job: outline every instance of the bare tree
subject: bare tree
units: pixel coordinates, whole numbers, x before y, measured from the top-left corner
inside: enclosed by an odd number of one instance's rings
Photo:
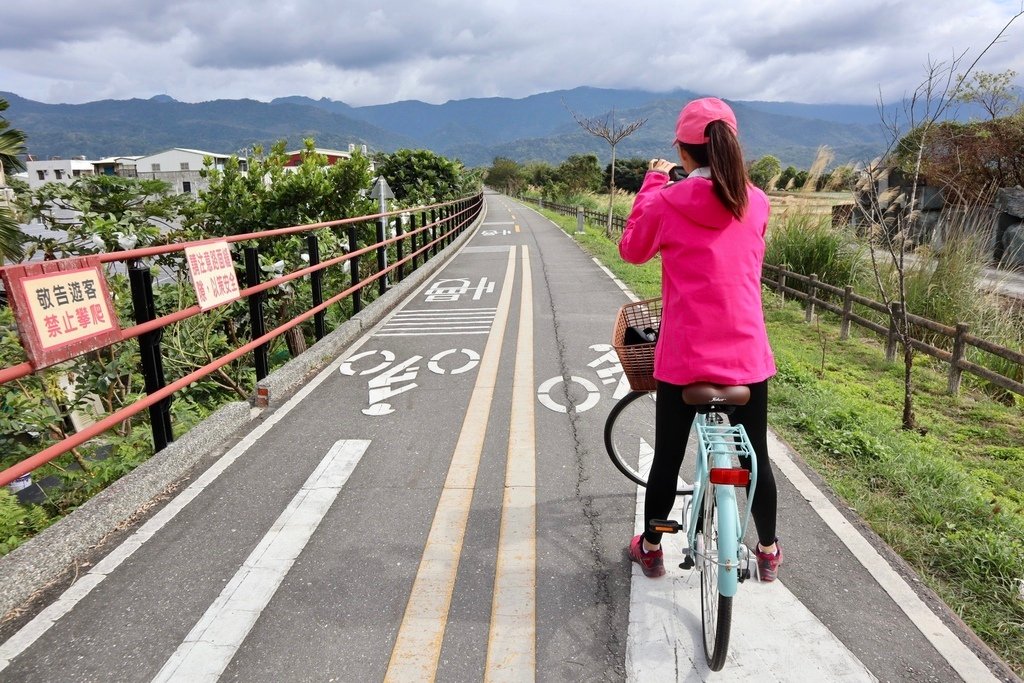
[[[611,158],[609,192],[609,201],[606,226],[606,235],[612,237],[612,220],[615,189],[616,146],[619,142],[635,132],[647,122],[646,118],[638,119],[628,122],[620,122],[616,119],[614,107],[609,113],[602,116],[590,118],[581,116],[568,107],[563,100],[563,104],[580,127],[590,134],[605,140],[611,148]]]
[[[904,369],[904,397],[902,428],[908,431],[917,428],[913,405],[913,374],[914,351],[907,308],[906,267],[905,257],[909,247],[911,235],[921,217],[917,206],[921,180],[921,168],[930,133],[955,103],[962,101],[969,79],[983,56],[1002,39],[1012,24],[1024,14],[1024,2],[1020,10],[1010,18],[997,34],[978,54],[963,72],[958,72],[967,59],[967,51],[954,55],[948,63],[928,58],[924,79],[904,102],[903,108],[887,118],[881,94],[878,103],[880,117],[890,136],[890,143],[881,163],[868,170],[871,225],[869,252],[876,285],[887,308],[891,326],[902,349]],[[883,175],[895,159],[908,160],[909,198],[904,188],[888,188],[881,192],[878,171]],[[884,281],[876,247],[891,260],[896,276],[895,291]]]

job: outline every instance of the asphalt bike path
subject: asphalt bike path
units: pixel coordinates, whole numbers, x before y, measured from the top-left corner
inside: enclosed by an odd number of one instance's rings
[[[601,439],[604,420],[615,401],[628,390],[608,342],[615,312],[630,294],[556,226],[515,201],[488,193],[485,219],[460,253],[324,371],[214,458],[107,556],[84,568],[76,584],[0,646],[0,681],[187,681],[630,680],[985,680],[989,672],[889,566],[777,440],[771,444],[780,488],[780,532],[787,554],[780,581],[768,586],[745,582],[736,597],[730,658],[721,674],[708,673],[702,653],[698,583],[692,572],[676,569],[678,553],[666,553],[669,577],[649,581],[625,559],[625,545],[641,523],[642,493],[610,465]]]

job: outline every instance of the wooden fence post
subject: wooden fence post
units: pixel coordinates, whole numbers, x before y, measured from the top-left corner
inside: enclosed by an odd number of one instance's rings
[[[777,294],[784,300],[785,296],[784,289],[786,285],[786,271],[780,266],[778,267],[777,284]]]
[[[808,295],[805,314],[805,322],[812,322],[815,310],[815,294],[818,276],[814,274],[809,275],[808,288]]]
[[[844,289],[844,296],[843,311],[841,321],[840,335],[839,336],[840,340],[844,340],[848,339],[849,335],[853,301],[852,297],[853,291],[853,286],[847,285]]]
[[[897,326],[896,321],[898,316],[901,316],[902,307],[900,303],[893,303],[890,308],[890,316],[885,353],[886,361],[891,362],[895,361],[897,341]]]
[[[965,323],[958,323],[956,326],[956,332],[950,365],[948,379],[948,394],[958,394],[960,387],[962,374],[962,370],[959,366],[965,355],[966,348],[965,337],[969,329],[969,325]]]

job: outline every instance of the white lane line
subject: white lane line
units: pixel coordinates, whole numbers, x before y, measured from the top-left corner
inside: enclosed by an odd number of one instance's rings
[[[632,302],[636,302],[640,300],[629,288],[626,284],[622,281],[608,268],[595,257],[593,260],[596,265],[621,289]]]
[[[700,595],[700,577],[696,570],[682,570],[678,566],[685,543],[685,534],[665,535],[662,540],[667,574],[660,579],[648,579],[633,562],[626,650],[627,681],[727,681],[848,682],[871,682],[878,679],[778,580],[770,585],[749,581],[743,583],[733,601],[731,640],[725,668],[717,674],[708,669],[703,649]],[[643,489],[638,487],[634,533],[642,533],[644,523]],[[670,518],[683,521],[681,496]]]
[[[505,480],[485,672],[484,680],[489,682],[534,680],[536,665],[536,445],[534,399],[534,357],[532,276],[528,249],[525,245],[522,249],[522,277],[519,325],[515,359]]]
[[[185,680],[194,682],[217,681],[229,663],[326,514],[370,444],[367,440],[341,440],[336,442],[208,610],[199,620],[182,643],[154,678],[154,682]]]
[[[487,328],[482,330],[467,330],[465,331],[451,330],[428,332],[405,332],[383,333],[377,333],[374,337],[399,337],[422,336],[482,335],[490,334]]]
[[[399,316],[414,314],[429,315],[446,315],[459,312],[468,313],[495,312],[497,309],[493,307],[472,307],[468,308],[423,309],[403,309],[394,315]],[[507,254],[510,248],[509,245],[501,248],[502,253]]]
[[[789,456],[786,447],[769,431],[769,443],[772,460],[822,519],[928,640],[965,681],[998,681],[990,669],[954,634],[905,581],[797,466]]]
[[[448,472],[386,673],[385,682],[434,681],[471,505],[497,378],[497,374],[508,317],[515,274],[515,246],[510,246],[508,254],[507,266],[500,296],[494,331],[488,339],[481,358],[480,367]]]

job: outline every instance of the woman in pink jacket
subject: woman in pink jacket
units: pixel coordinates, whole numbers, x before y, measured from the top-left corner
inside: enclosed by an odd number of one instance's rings
[[[696,408],[682,403],[682,386],[696,382],[749,386],[752,398],[729,418],[733,424],[743,424],[756,453],[759,474],[752,512],[759,541],[756,551],[761,581],[774,581],[783,557],[776,535],[777,491],[767,451],[767,381],[776,371],[764,324],[760,281],[769,211],[766,195],[748,182],[738,138],[735,115],[727,104],[715,97],[692,101],[683,108],[676,123],[676,145],[687,178],[671,183],[668,174],[675,164],[662,159],[653,159],[630,214],[618,249],[627,262],[642,263],[661,254],[663,313],[655,356],[654,375],[657,381],[655,453],[645,496],[645,529],[651,519],[666,518],[674,504],[676,482]],[[659,533],[648,531],[632,539],[628,552],[649,578],[665,574]]]

